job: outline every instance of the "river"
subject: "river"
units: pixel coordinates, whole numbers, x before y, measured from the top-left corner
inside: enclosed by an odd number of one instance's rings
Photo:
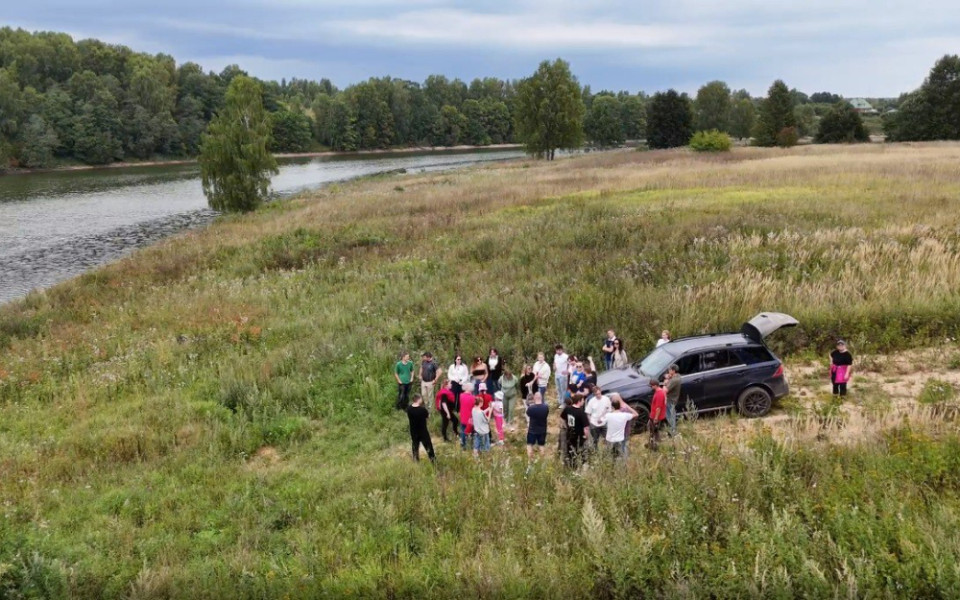
[[[34,289],[45,288],[183,230],[207,225],[217,214],[207,207],[196,165],[158,166],[66,171],[0,176],[0,303],[22,297]],[[410,172],[452,170],[486,162],[505,160],[523,156],[519,150],[483,150],[461,152],[380,154],[280,160],[280,173],[272,179],[272,192],[281,199],[331,183],[398,169],[406,169]]]

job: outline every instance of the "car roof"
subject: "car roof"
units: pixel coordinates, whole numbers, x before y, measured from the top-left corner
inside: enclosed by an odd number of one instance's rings
[[[741,347],[753,345],[759,345],[751,340],[741,333],[721,333],[719,334],[713,334],[681,338],[672,341],[662,345],[661,347],[667,350],[672,354],[679,356],[691,351],[703,350],[727,347]]]

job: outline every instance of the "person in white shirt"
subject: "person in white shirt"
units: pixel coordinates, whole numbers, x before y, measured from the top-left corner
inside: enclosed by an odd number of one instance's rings
[[[536,378],[536,391],[540,391],[541,397],[545,397],[545,394],[551,372],[550,367],[545,361],[545,356],[542,352],[537,354],[537,361],[534,363],[532,371]]]
[[[461,355],[456,355],[454,362],[448,369],[447,377],[451,384],[451,390],[453,391],[455,399],[455,404],[459,407],[459,399],[461,394],[467,386],[470,380],[470,373],[468,367],[464,364]]]
[[[671,333],[667,330],[663,330],[660,339],[656,342],[656,347],[660,347],[662,345],[671,342]]]
[[[624,402],[619,394],[615,393],[610,395],[611,403],[611,412],[606,415],[606,425],[607,429],[605,437],[607,443],[611,446],[613,454],[615,458],[626,458],[627,452],[626,427],[629,421],[635,419],[638,415],[637,411]]]
[[[569,357],[565,352],[562,343],[555,346],[555,353],[554,362],[555,381],[557,388],[557,393],[558,407],[562,409],[564,405],[564,400],[567,390],[569,378]]]
[[[597,448],[600,436],[605,436],[607,428],[606,421],[606,416],[612,411],[611,402],[608,397],[603,395],[599,387],[594,385],[591,390],[592,394],[586,406],[585,411],[589,420],[589,428],[593,446]]]

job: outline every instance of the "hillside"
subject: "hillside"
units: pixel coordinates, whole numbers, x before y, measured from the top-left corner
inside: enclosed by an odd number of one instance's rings
[[[960,361],[960,221],[959,143],[772,149],[742,148],[714,157],[680,151],[594,154],[547,163],[525,161],[452,173],[379,177],[336,186],[169,240],[112,265],[0,309],[0,596],[21,597],[558,597],[866,597],[947,597],[960,587],[960,446],[952,388]],[[775,340],[796,392],[767,419],[705,418],[682,424],[683,438],[651,456],[636,439],[625,467],[600,462],[574,475],[552,460],[528,472],[520,434],[480,463],[439,441],[437,467],[410,461],[405,417],[394,412],[391,368],[400,350],[431,351],[446,365],[456,350],[472,357],[495,345],[514,369],[560,340],[579,354],[596,353],[605,329],[614,327],[638,359],[664,327],[679,335],[734,328],[761,309],[796,315],[802,327]],[[843,407],[823,397],[822,360],[838,336],[846,337],[864,372]],[[929,379],[946,381],[941,394]]]

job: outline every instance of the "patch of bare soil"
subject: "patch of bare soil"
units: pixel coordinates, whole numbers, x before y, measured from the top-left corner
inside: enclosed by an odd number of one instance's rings
[[[247,463],[246,465],[248,469],[256,471],[268,470],[276,467],[281,464],[282,458],[277,450],[271,446],[263,446],[257,450]]]
[[[934,407],[922,405],[917,401],[926,383],[932,379],[948,382],[960,391],[960,370],[954,368],[958,349],[951,346],[910,351],[895,354],[855,357],[854,369],[847,396],[842,399],[832,397],[827,358],[817,363],[787,363],[786,368],[791,386],[791,395],[786,398],[766,417],[759,419],[743,419],[736,416],[700,419],[694,424],[696,435],[714,436],[739,446],[751,437],[745,433],[766,430],[779,439],[790,442],[805,443],[825,442],[851,444],[865,440],[907,422],[922,426],[932,433],[957,426]]]

